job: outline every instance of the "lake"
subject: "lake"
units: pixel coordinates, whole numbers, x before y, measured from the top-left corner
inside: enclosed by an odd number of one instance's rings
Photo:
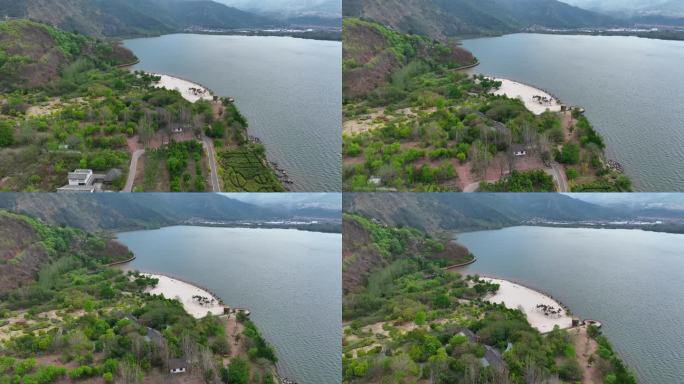
[[[273,344],[279,359],[278,368],[280,374],[302,384],[341,383],[341,235],[281,229],[258,229],[175,226],[160,229],[120,233],[117,238],[132,250],[137,257],[127,268],[167,274],[194,282],[216,293],[230,306],[247,308],[252,311],[251,317],[267,340]]]
[[[569,307],[572,312],[583,318],[595,319],[603,322],[603,331],[628,365],[636,370],[639,382],[655,384],[684,383],[684,377],[684,263],[684,235],[659,233],[634,230],[525,227],[514,227],[505,229],[458,234],[456,239],[477,256],[477,261],[465,269],[465,273],[474,273],[511,279],[548,293]]]
[[[585,107],[587,116],[606,141],[608,157],[619,161],[633,181],[635,190],[659,192],[684,191],[684,116],[684,106],[681,95],[684,78],[684,42],[622,37],[548,35],[538,34],[514,34],[500,37],[465,40],[463,46],[477,56],[482,63],[470,72],[499,76],[516,80],[547,90],[567,104]]]
[[[127,40],[123,43],[141,59],[134,69],[173,75],[197,82],[211,89],[218,95],[234,97],[238,107],[248,120],[250,134],[259,137],[265,145],[268,158],[286,170],[293,182],[290,188],[295,191],[341,191],[341,42],[312,40],[286,37],[232,36],[185,34],[174,34],[158,37]]]

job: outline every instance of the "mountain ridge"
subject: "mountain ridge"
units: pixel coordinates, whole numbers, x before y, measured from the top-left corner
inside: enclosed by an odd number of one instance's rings
[[[348,17],[356,17],[373,20],[392,28],[408,33],[419,34],[442,39],[453,37],[458,38],[519,32],[529,27],[538,26],[557,28],[573,28],[612,25],[621,23],[617,19],[601,14],[576,7],[554,0],[380,0],[346,0],[343,5],[343,16]]]
[[[192,219],[199,219],[213,221],[287,219],[303,216],[304,213],[316,213],[322,215],[320,210],[295,210],[266,208],[232,199],[219,194],[204,193],[200,194],[178,193],[110,194],[81,195],[73,194],[42,194],[4,193],[0,196],[0,208],[37,218],[48,224],[55,225],[65,225],[93,232],[107,232],[144,229],[180,224]]]
[[[224,29],[275,26],[283,23],[268,18],[209,0],[28,0],[7,0],[0,3],[0,17],[26,18],[46,23],[67,31],[76,31],[83,34],[99,37],[130,37],[156,35],[179,32],[189,27],[216,28]]]
[[[436,234],[448,231],[461,231],[487,229],[518,225],[533,219],[568,221],[599,220],[625,218],[619,211],[571,198],[565,195],[555,194],[513,193],[503,194],[488,193],[472,194],[434,193],[413,193],[406,195],[399,193],[350,193],[344,195],[342,211],[375,219],[392,226],[405,226]]]

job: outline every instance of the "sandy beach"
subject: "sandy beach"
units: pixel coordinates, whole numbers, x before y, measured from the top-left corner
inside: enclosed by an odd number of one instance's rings
[[[486,300],[495,303],[503,303],[507,308],[516,309],[522,309],[525,313],[530,324],[542,333],[550,332],[556,324],[562,329],[566,329],[572,327],[572,317],[567,315],[566,311],[562,309],[562,314],[546,316],[541,310],[536,307],[539,303],[557,308],[562,308],[561,304],[548,296],[536,291],[509,281],[505,280],[489,278],[483,278],[484,280],[499,284],[500,288],[496,294],[489,296]]]
[[[168,75],[162,74],[153,74],[156,76],[160,76],[161,80],[157,82],[156,87],[172,90],[178,90],[185,99],[193,103],[199,100],[212,100],[213,96],[208,89],[198,84],[182,79]]]
[[[195,318],[202,318],[209,312],[215,315],[222,315],[224,306],[219,303],[219,299],[215,297],[210,293],[200,288],[185,282],[162,275],[150,274],[144,274],[147,276],[159,279],[159,282],[155,288],[147,290],[152,294],[161,294],[166,298],[179,300],[183,305],[186,311]],[[204,304],[200,304],[198,300],[192,297],[198,295],[208,298],[209,300],[214,299],[213,303]]]
[[[493,93],[496,95],[504,95],[510,98],[517,98],[521,99],[527,108],[533,113],[537,115],[544,113],[547,109],[553,112],[560,112],[561,108],[561,105],[557,99],[548,93],[534,87],[511,80],[499,78],[495,78],[495,80],[503,82],[501,88]],[[548,102],[541,102],[533,97],[535,96],[540,96],[549,100]]]

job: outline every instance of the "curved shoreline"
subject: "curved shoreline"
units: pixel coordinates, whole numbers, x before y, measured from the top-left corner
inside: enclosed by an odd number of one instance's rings
[[[563,329],[569,329],[579,324],[579,319],[572,315],[568,309],[559,301],[553,298],[552,296],[506,279],[501,279],[483,276],[482,280],[499,285],[500,286],[496,293],[488,295],[484,300],[492,303],[501,304],[510,309],[516,309],[522,311],[526,316],[528,323],[542,334],[553,331],[556,327]],[[550,313],[545,309],[540,312],[540,306],[544,308],[550,307]],[[556,313],[556,309],[560,309],[560,313]]]
[[[155,83],[154,87],[167,89],[168,90],[178,90],[183,98],[192,103],[202,100],[212,101],[216,97],[221,97],[214,93],[214,91],[198,82],[186,79],[179,76],[163,73],[149,72],[151,75],[160,77],[160,80]],[[206,94],[201,96],[193,95],[193,96],[197,97],[197,100],[192,100],[184,95],[184,91],[179,89],[180,87],[171,88],[169,84],[164,84],[164,78],[173,81],[177,81],[180,83],[185,83],[193,88],[199,88],[204,90]]]
[[[544,90],[544,89],[521,82],[503,77],[487,76],[490,80],[499,81],[503,84],[497,89],[493,89],[488,92],[497,96],[504,96],[510,99],[516,99],[521,100],[526,108],[535,115],[540,115],[547,111],[558,113],[562,111],[564,105],[561,100],[552,93]],[[541,104],[540,100],[535,100],[535,97],[540,97],[542,96],[550,101],[550,105]]]
[[[119,265],[128,263],[136,259],[136,257],[134,254],[132,257],[128,259],[123,261],[119,261],[107,264],[104,265],[107,267],[111,267]]]
[[[553,93],[545,89],[538,86],[534,85],[521,81],[501,76],[488,75],[487,77],[491,79],[498,80],[505,80],[521,84],[547,94],[554,98],[559,104],[562,104],[562,102],[560,98],[559,98]]]
[[[464,66],[457,68],[453,69],[456,71],[463,71],[465,70],[474,68],[480,65],[480,61],[476,59],[476,61],[475,63]]]
[[[542,289],[536,288],[524,283],[519,282],[515,279],[505,278],[489,274],[485,275],[481,275],[477,273],[469,273],[467,275],[480,277],[482,279],[507,282],[507,283],[521,287],[533,292],[557,304],[565,312],[565,316],[570,317],[572,320],[577,319],[580,326],[589,323],[599,324],[599,328],[602,324],[601,320],[590,319],[583,319],[574,314],[562,301],[556,298]],[[523,311],[531,325],[536,328],[530,321],[530,315],[525,311]],[[510,307],[504,303],[503,304],[507,307],[513,309],[519,309],[518,306]],[[561,329],[570,329],[576,327],[573,323],[571,326]],[[543,330],[538,329],[541,333],[545,333],[551,330]],[[448,267],[447,271],[458,268],[459,267]],[[475,263],[476,259],[471,262],[464,265],[465,266]]]
[[[447,271],[451,271],[450,270],[462,267],[475,263],[477,260],[477,258],[475,256],[472,260],[458,264],[445,267],[443,269]]]

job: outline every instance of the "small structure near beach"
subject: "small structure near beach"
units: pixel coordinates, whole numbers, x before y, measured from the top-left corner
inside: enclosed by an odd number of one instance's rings
[[[488,345],[485,345],[485,355],[481,359],[482,365],[486,367],[490,366],[497,371],[503,372],[507,369],[507,365],[502,356],[500,352],[499,352],[494,348]]]
[[[187,370],[187,362],[185,358],[172,358],[174,359],[170,359],[168,364],[170,373],[173,374],[185,373]]]
[[[512,145],[511,150],[514,156],[518,157],[522,157],[527,155],[527,148],[523,145],[519,144],[516,144]]]

